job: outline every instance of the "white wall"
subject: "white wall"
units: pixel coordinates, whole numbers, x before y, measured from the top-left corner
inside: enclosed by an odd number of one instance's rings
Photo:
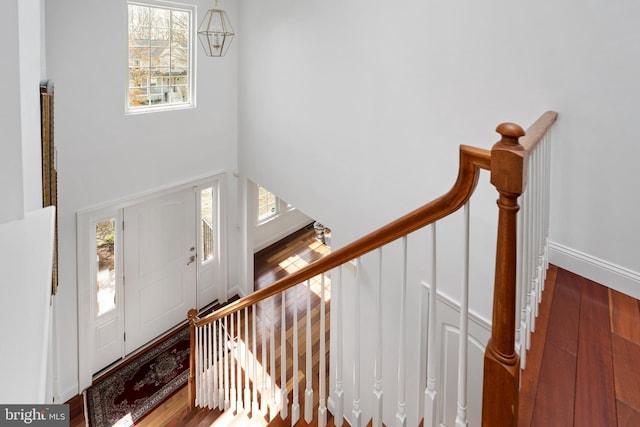
[[[526,127],[546,109],[558,110],[561,116],[554,132],[552,241],[637,273],[640,262],[635,250],[640,244],[640,228],[632,212],[639,206],[635,188],[640,172],[634,165],[640,151],[634,117],[638,112],[640,36],[631,17],[640,12],[638,3],[628,0],[614,4],[540,1],[515,4],[505,0],[486,2],[415,2],[411,1],[295,2],[276,0],[268,3],[246,0],[240,5],[243,31],[240,62],[240,164],[243,173],[269,187],[321,221],[332,224],[335,243],[352,239],[443,193],[453,182],[459,142],[488,148],[498,139],[493,130],[501,121],[515,121]]]
[[[21,114],[22,156],[24,183],[24,208],[26,213],[42,207],[41,139],[40,118],[40,105],[39,84],[44,76],[44,65],[42,61],[41,36],[41,8],[43,4],[42,0],[20,0],[19,5],[20,52],[20,70]]]
[[[23,175],[21,133],[21,113],[20,109],[21,101],[20,80],[21,76],[20,61],[19,28],[19,4],[17,0],[7,1],[4,6],[4,10],[0,18],[0,37],[4,42],[5,49],[3,65],[0,69],[0,79],[8,84],[3,85],[3,101],[0,105],[0,127],[3,131],[0,146],[0,193],[3,201],[0,205],[0,224],[24,217],[23,194]]]
[[[0,75],[3,82],[3,101],[0,106],[0,127],[3,133],[0,145],[0,192],[3,202],[0,207],[0,223],[22,218],[26,212],[36,210],[42,207],[40,117],[39,86],[44,66],[41,62],[41,0],[31,0],[17,1],[11,0],[5,5],[6,11],[2,13],[0,35],[6,47],[5,58]]]
[[[127,18],[125,1],[64,0],[47,3],[46,17],[47,35],[47,71],[55,86],[56,143],[58,151],[60,251],[60,284],[57,308],[58,395],[63,401],[79,392],[77,384],[77,350],[76,211],[133,196],[219,172],[230,172],[236,168],[237,46],[232,46],[225,58],[209,58],[202,54],[197,44],[197,108],[193,109],[132,115],[124,115],[127,72]],[[237,232],[232,219],[236,217],[236,183],[229,173],[229,239],[235,239]],[[203,0],[184,1],[198,6],[197,26],[211,3]],[[220,4],[227,9],[230,19],[237,22],[237,8],[235,3]],[[237,280],[235,273],[230,272],[231,280]]]
[[[458,156],[457,145],[462,143],[488,148],[499,138],[493,131],[500,122],[513,121],[526,127],[548,108],[560,113],[554,132],[551,240],[572,253],[591,255],[604,269],[620,267],[640,288],[640,228],[634,212],[640,207],[635,187],[640,178],[637,162],[640,132],[635,124],[639,108],[640,35],[636,21],[640,6],[631,0],[611,3],[570,0],[559,4],[550,0],[517,2],[507,0],[442,2],[368,0],[308,2],[243,0],[240,5],[242,32],[239,75],[239,162],[241,173],[271,189],[319,221],[332,225],[332,241],[335,248],[444,193],[454,182]],[[483,317],[489,318],[495,238],[496,196],[485,173],[472,206],[472,245],[486,255],[473,261],[471,307]],[[444,256],[443,293],[455,300],[455,266]],[[445,239],[445,254],[454,254],[456,244]],[[573,271],[589,275],[584,263],[575,263]],[[456,216],[443,224],[443,230],[455,229]]]

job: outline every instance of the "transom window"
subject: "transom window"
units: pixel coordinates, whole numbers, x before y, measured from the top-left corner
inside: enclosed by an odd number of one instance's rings
[[[128,2],[128,68],[127,111],[130,112],[189,107],[194,105],[194,75],[193,28],[192,24],[196,7],[156,1],[149,1],[144,3]]]

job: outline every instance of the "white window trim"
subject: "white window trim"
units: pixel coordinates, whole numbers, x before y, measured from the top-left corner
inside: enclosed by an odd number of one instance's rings
[[[127,34],[125,38],[126,42],[125,50],[125,89],[124,104],[126,115],[134,115],[178,110],[191,109],[196,107],[196,75],[197,45],[196,41],[197,15],[197,5],[188,4],[159,0],[143,0],[139,1],[129,0],[126,3],[127,10],[125,14],[127,18],[125,22],[126,30]],[[190,49],[189,56],[190,64],[188,73],[190,82],[189,89],[190,102],[178,104],[167,104],[156,106],[150,106],[134,108],[130,108],[129,103],[129,48],[128,25],[128,4],[167,8],[175,10],[182,10],[190,12],[190,32],[189,37]]]

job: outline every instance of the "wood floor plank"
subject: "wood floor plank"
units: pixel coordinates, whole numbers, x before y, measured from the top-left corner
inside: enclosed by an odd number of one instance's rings
[[[575,302],[580,301],[581,289],[581,278],[578,276],[565,270],[560,270],[557,275],[556,284],[549,321],[554,327],[549,329],[547,336],[547,341],[554,344],[575,356],[577,354],[578,342],[578,334],[580,318],[580,304]]]
[[[576,379],[575,420],[575,426],[589,427],[616,426],[616,406],[614,392],[612,348],[609,318],[608,293],[606,288],[586,279],[582,279],[582,289],[578,354]]]
[[[555,285],[558,268],[552,265],[549,270],[545,282],[545,288],[542,295],[542,301],[539,308],[539,314],[536,324],[537,326],[536,331],[531,338],[531,347],[526,356],[526,368],[521,373],[521,390],[519,398],[518,427],[528,427],[531,423],[541,366],[549,321],[550,313],[555,289]]]
[[[612,337],[613,351],[613,361],[615,384],[615,394],[616,398],[637,412],[640,412],[640,372],[638,372],[640,357],[640,345],[614,334]]]
[[[609,289],[610,309],[610,316],[612,332],[632,342],[640,344],[640,308],[636,299],[612,289]]]
[[[617,412],[618,418],[617,423],[617,427],[636,427],[640,426],[640,412],[637,411],[624,404],[624,403],[618,400],[617,403]]]
[[[575,387],[576,360],[574,355],[552,343],[547,343],[545,346],[533,413],[530,426],[534,427],[565,426],[573,426],[573,411],[569,410],[574,399]]]

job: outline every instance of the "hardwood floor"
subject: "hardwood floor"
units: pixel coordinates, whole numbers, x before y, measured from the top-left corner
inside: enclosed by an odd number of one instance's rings
[[[566,427],[570,426],[591,427],[607,427],[611,426],[628,427],[640,425],[640,372],[637,365],[640,360],[640,302],[632,298],[562,269],[552,266],[549,273],[536,326],[522,379],[519,413],[519,427]]]
[[[640,302],[634,299],[552,265],[549,270],[539,314],[522,376],[519,413],[519,427],[573,427],[623,427],[640,426],[640,323]],[[312,230],[299,233],[283,242],[280,248],[270,247],[255,255],[256,287],[263,287],[286,274],[324,255],[329,249],[315,240]],[[136,425],[143,426],[211,426],[222,414],[218,411],[190,411],[187,406],[186,387],[170,398]],[[300,292],[295,302],[292,290],[287,293],[287,325],[291,329],[294,307],[298,308],[298,329],[303,332],[306,310],[304,293]],[[84,426],[82,403],[76,399],[72,409],[71,426]],[[319,320],[319,305],[317,296],[313,302],[312,318],[315,326]],[[319,343],[319,333],[316,326],[313,335],[313,346],[316,356]],[[291,355],[292,331],[287,329],[287,352]],[[225,414],[225,425],[233,425],[236,417]],[[299,369],[304,370],[304,354],[300,354]],[[274,300],[274,309],[280,311],[278,300]],[[304,348],[304,332],[299,347]],[[288,379],[293,367],[288,366]],[[268,303],[264,310],[272,310]],[[317,365],[313,377],[317,379]],[[291,425],[285,420],[281,425]]]

